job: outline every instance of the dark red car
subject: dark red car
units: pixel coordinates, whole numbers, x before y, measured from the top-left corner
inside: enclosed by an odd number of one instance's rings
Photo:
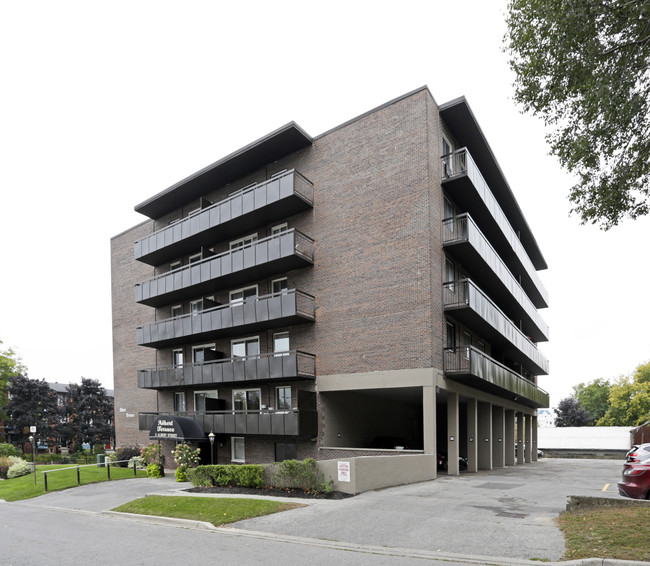
[[[620,495],[637,499],[650,499],[650,452],[647,452],[643,460],[627,462],[624,465],[622,477],[622,481],[617,484]]]
[[[626,455],[627,462],[630,462],[642,460],[650,456],[650,443],[642,443],[644,444],[635,445],[630,449]]]

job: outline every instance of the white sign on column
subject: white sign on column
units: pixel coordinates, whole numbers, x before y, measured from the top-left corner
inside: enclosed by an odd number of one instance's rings
[[[348,462],[338,461],[338,482],[351,482],[350,471],[350,463]]]

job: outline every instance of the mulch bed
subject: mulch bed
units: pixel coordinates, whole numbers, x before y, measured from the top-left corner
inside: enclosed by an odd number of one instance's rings
[[[228,494],[237,495],[241,494],[252,495],[294,498],[311,499],[322,499],[339,500],[353,497],[353,495],[337,491],[313,493],[294,488],[261,488],[235,487],[195,487],[183,490],[192,493],[219,494]]]

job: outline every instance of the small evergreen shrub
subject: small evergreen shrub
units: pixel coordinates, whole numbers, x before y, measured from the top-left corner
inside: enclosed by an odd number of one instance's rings
[[[264,468],[260,465],[212,465],[210,466],[201,466],[191,469],[186,472],[187,477],[195,487],[224,486],[234,486],[261,488],[264,484],[263,480]]]
[[[18,454],[16,447],[11,444],[7,443],[0,443],[0,458],[5,457],[17,456]]]
[[[8,470],[7,475],[7,479],[11,479],[23,476],[30,474],[32,470],[30,465],[26,460],[19,459],[19,461],[13,464]]]
[[[294,488],[302,489],[306,492],[318,493],[323,492],[327,493],[332,491],[333,480],[325,482],[323,473],[316,460],[311,458],[302,461],[294,460],[285,460],[275,465],[276,469],[274,477],[274,484],[279,487]]]
[[[186,475],[185,471],[182,467],[178,467],[175,471],[175,474],[176,482],[184,482],[188,481]]]
[[[152,478],[160,478],[164,476],[161,464],[156,463],[151,463],[146,466],[146,473],[147,477]]]

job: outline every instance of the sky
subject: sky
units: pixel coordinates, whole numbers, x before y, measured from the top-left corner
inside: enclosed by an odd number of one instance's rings
[[[572,393],[572,386],[599,378],[614,380],[650,359],[648,242],[650,218],[627,222],[605,233],[569,214],[568,190],[574,181],[549,154],[542,120],[520,112],[513,100],[513,78],[503,48],[506,0],[367,2],[248,1],[242,2],[142,0],[101,2],[36,0],[0,3],[0,258],[0,348],[13,348],[22,359],[31,378],[70,383],[85,377],[99,380],[108,389],[113,385],[110,278],[110,238],[144,220],[134,206],[191,174],[293,120],[313,137],[411,90],[427,85],[438,104],[465,95],[534,233],[550,268],[539,274],[550,294],[550,308],[541,312],[549,324],[551,341],[539,347],[550,359],[551,374],[539,378],[539,385],[551,394],[551,406]]]

